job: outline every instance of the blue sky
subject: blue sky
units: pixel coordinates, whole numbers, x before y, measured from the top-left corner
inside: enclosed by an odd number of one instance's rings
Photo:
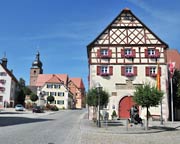
[[[14,74],[18,80],[21,76],[25,80],[27,85],[29,84],[30,70],[33,61],[37,52],[40,51],[41,57],[40,57],[43,64],[44,73],[55,73],[61,74],[65,73],[72,77],[82,77],[87,90],[88,80],[87,82],[88,70],[87,50],[86,46],[96,38],[106,27],[121,11],[123,9],[127,7],[147,26],[159,37],[168,44],[170,48],[176,49],[180,49],[179,45],[180,35],[180,0],[169,1],[171,0],[0,0],[0,58],[2,58],[5,52],[8,59],[8,68],[13,70]]]

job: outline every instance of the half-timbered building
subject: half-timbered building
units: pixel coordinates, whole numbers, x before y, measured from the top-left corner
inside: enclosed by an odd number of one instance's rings
[[[150,108],[150,114],[160,116],[162,107],[163,119],[167,120],[169,115],[168,102],[167,88],[166,84],[168,80],[168,76],[166,60],[166,50],[168,49],[168,45],[164,42],[156,35],[138,18],[132,13],[132,11],[126,8],[109,24],[99,36],[87,46],[88,59],[89,65],[89,88],[94,88],[98,81],[102,86],[104,90],[108,91],[110,96],[109,101],[107,108],[106,108],[111,116],[113,110],[115,110],[120,118],[129,118],[129,110],[134,103],[132,98],[136,86],[148,82],[155,86],[156,82],[157,68],[157,63],[159,63],[159,67],[161,84],[161,89],[164,93],[162,104],[161,106]],[[139,111],[141,118],[146,116],[145,110],[139,106]]]

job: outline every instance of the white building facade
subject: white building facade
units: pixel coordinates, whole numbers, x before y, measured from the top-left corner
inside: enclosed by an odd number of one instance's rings
[[[161,109],[162,107],[163,119],[167,120],[169,116],[168,95],[168,85],[167,87],[168,79],[168,75],[166,57],[166,50],[168,49],[168,45],[159,38],[146,26],[128,9],[124,9],[100,35],[91,43],[87,46],[87,50],[89,63],[89,88],[94,88],[97,82],[98,82],[102,85],[103,89],[107,91],[110,95],[109,99],[109,103],[107,109],[111,116],[113,110],[115,110],[119,118],[129,118],[129,110],[134,103],[132,98],[136,86],[141,85],[147,82],[153,85],[156,85],[157,65],[158,62],[160,66],[161,82],[161,89],[164,93],[162,104],[161,106],[150,108],[150,114],[161,116]],[[146,115],[145,110],[139,106],[139,112],[141,117],[144,118]]]
[[[17,86],[18,82],[14,75],[13,76],[12,72],[7,69],[7,60],[8,59],[4,58],[0,60],[2,61],[0,64],[0,108],[13,107],[14,107],[15,102],[15,98],[17,90]]]

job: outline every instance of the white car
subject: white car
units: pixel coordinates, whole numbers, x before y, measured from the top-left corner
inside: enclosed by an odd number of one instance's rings
[[[25,109],[23,105],[22,104],[18,104],[15,106],[15,110],[18,111],[24,111]]]

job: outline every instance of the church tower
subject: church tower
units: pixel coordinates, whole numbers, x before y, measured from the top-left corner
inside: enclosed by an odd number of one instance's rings
[[[42,62],[40,60],[40,54],[39,51],[36,55],[36,59],[33,61],[32,66],[30,70],[30,86],[36,86],[36,82],[37,80],[38,74],[42,74],[43,72],[42,66]]]

